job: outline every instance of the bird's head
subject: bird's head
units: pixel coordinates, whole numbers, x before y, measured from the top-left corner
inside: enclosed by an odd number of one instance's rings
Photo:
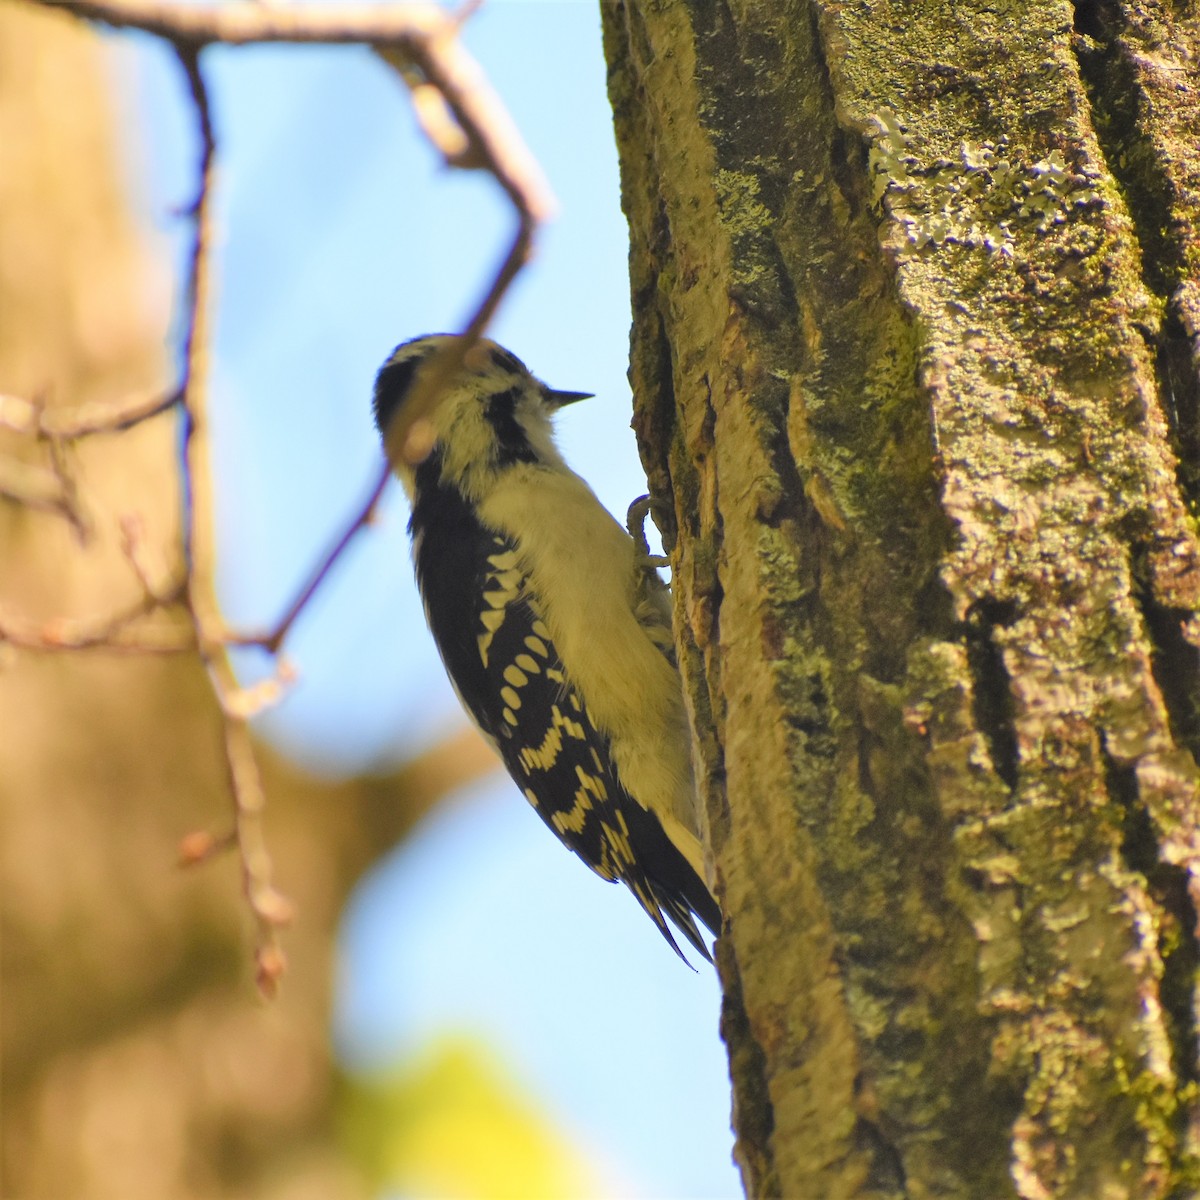
[[[477,498],[499,473],[521,463],[561,466],[562,462],[553,440],[552,414],[566,404],[588,397],[589,393],[554,390],[536,378],[515,355],[490,340],[481,340],[468,351],[465,361],[425,419],[429,426],[431,455],[442,478],[452,481]],[[376,424],[384,439],[393,420],[403,411],[422,365],[454,339],[450,335],[436,334],[410,339],[396,348],[376,376],[373,404]],[[417,468],[394,460],[394,467],[411,494]]]

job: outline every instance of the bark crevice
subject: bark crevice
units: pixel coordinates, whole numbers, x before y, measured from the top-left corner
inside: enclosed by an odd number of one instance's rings
[[[732,1120],[735,1137],[734,1158],[742,1172],[747,1195],[772,1200],[782,1195],[771,1152],[775,1121],[771,1100],[766,1056],[751,1029],[745,1010],[737,959],[730,944],[722,942],[717,947],[718,962],[725,990],[721,1010],[720,1031],[729,1053],[731,1079],[734,1083]]]
[[[1011,686],[1012,681],[995,630],[1011,625],[1016,618],[1016,606],[1011,602],[981,599],[973,605],[968,615],[964,638],[968,664],[972,678],[972,704],[974,723],[987,744],[994,771],[1012,794],[1017,791],[1020,780],[1020,759],[1014,719],[1015,711]]]
[[[1103,752],[1107,790],[1122,812],[1121,855],[1127,867],[1141,876],[1160,916],[1156,947],[1162,967],[1157,996],[1166,1016],[1166,1032],[1170,1043],[1172,1070],[1181,1087],[1193,1086],[1200,1082],[1195,1025],[1195,983],[1200,971],[1200,943],[1196,940],[1197,914],[1189,891],[1187,869],[1162,860],[1160,842],[1152,817],[1141,796],[1135,765],[1118,763],[1105,748]],[[1180,1135],[1186,1123],[1187,1108],[1181,1105],[1177,1115]]]
[[[1195,616],[1191,611],[1161,606],[1144,586],[1134,592],[1149,637],[1151,672],[1161,694],[1172,740],[1179,746],[1189,750],[1194,760],[1200,763],[1200,648],[1189,639],[1186,632],[1188,624]]]
[[[864,1186],[872,1197],[884,1197],[905,1200],[909,1195],[902,1157],[897,1147],[887,1138],[878,1124],[860,1116],[855,1124],[854,1139],[857,1148],[870,1164],[870,1169]]]
[[[1178,457],[1177,481],[1193,512],[1200,512],[1200,373],[1197,369],[1198,346],[1186,329],[1177,307],[1173,303],[1163,323],[1156,347],[1156,372],[1172,445]]]
[[[1145,585],[1175,620],[1198,579],[1152,371],[1164,304],[1149,294],[1118,190],[1097,150],[1071,39],[1099,54],[1087,14],[1061,6],[1028,10],[1019,24],[992,5],[874,5],[629,2],[604,11],[611,43],[625,20],[612,86],[633,244],[635,370],[653,379],[670,340],[675,423],[642,449],[650,466],[668,466],[679,527],[677,608],[693,715],[714,711],[704,762],[726,771],[705,797],[729,828],[713,845],[726,911],[731,1014],[762,1059],[757,1073],[734,1072],[738,1105],[758,1104],[741,1085],[766,1086],[772,1125],[738,1118],[739,1156],[753,1194],[824,1195],[1152,1195],[1166,1173],[1186,1174],[1178,1114],[1191,1102],[1169,1062],[1189,1055],[1191,932],[1177,874],[1163,873],[1157,857],[1188,863],[1188,764],[1170,748],[1146,631],[1130,596],[1129,547],[1143,544]],[[1154,826],[1148,845],[1131,829],[1129,860],[1119,854],[1124,810],[1105,786],[1096,744],[1109,736]],[[1171,415],[1179,448],[1190,419],[1187,395]]]
[[[1179,229],[1178,182],[1153,134],[1153,118],[1146,112],[1149,101],[1135,61],[1138,33],[1130,26],[1123,6],[1110,0],[1075,0],[1073,48],[1090,107],[1093,127],[1112,178],[1126,202],[1139,247],[1143,282],[1161,303],[1163,316],[1156,328],[1145,331],[1154,352],[1157,390],[1167,421],[1170,444],[1178,461],[1177,480],[1193,513],[1200,509],[1200,347],[1188,332],[1181,286],[1189,277],[1189,232]]]

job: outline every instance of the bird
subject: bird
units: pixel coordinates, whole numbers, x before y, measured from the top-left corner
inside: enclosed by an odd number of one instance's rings
[[[642,545],[605,509],[586,482],[568,467],[554,441],[553,418],[560,409],[592,394],[553,389],[535,377],[514,353],[481,338],[427,414],[428,453],[416,464],[395,447],[389,460],[411,503],[408,527],[416,578],[429,628],[462,707],[497,753],[514,782],[553,834],[603,879],[624,883],[676,953],[687,962],[667,919],[707,961],[712,959],[695,919],[718,937],[722,915],[708,883],[699,827],[681,678],[675,663],[669,590]],[[398,344],[377,373],[373,397],[374,420],[387,450],[389,428],[410,399],[421,368],[454,338],[432,333]]]

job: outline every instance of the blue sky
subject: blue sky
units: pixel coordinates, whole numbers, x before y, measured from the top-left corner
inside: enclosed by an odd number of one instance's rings
[[[270,624],[364,494],[380,460],[368,402],[374,373],[396,343],[418,334],[461,327],[507,244],[512,217],[490,179],[446,170],[418,134],[399,80],[365,50],[279,47],[205,52],[221,148],[219,301],[213,395],[223,595],[231,616],[244,625]],[[449,1026],[484,1033],[517,1076],[639,1197],[721,1197],[741,1194],[730,1160],[727,1065],[717,1033],[719,995],[712,969],[686,970],[623,889],[605,885],[556,843],[507,779],[497,776],[445,805],[363,883],[351,904],[343,934],[336,1044],[349,1065],[380,1064]],[[629,425],[627,252],[596,4],[580,0],[490,0],[467,27],[466,39],[538,157],[559,201],[560,213],[490,331],[552,385],[597,393],[563,415],[560,441],[568,459],[618,515],[645,487]],[[411,755],[462,720],[425,628],[408,560],[405,501],[395,485],[375,526],[362,535],[296,630],[288,650],[302,677],[290,698],[261,724],[265,735],[310,767],[330,775],[358,771]],[[125,47],[116,61],[147,135],[133,157],[150,190],[150,220],[177,249],[179,226],[169,214],[189,193],[191,144],[178,68],[150,39],[113,38]]]

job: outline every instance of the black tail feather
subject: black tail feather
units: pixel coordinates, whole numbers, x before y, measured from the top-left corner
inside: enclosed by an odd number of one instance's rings
[[[693,912],[689,903],[651,883],[651,890],[663,914],[667,916],[702,957],[709,962],[713,962],[710,950],[705,943],[693,917]],[[668,941],[684,961],[688,961],[670,933],[669,929],[664,923],[659,926]],[[702,913],[697,913],[707,926],[708,922]]]

